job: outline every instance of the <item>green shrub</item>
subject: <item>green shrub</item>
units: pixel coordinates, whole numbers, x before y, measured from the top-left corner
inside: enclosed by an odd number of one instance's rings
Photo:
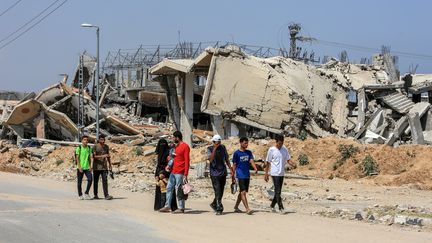
[[[143,155],[143,148],[141,146],[137,146],[136,148],[135,146],[135,152],[136,156],[140,156]]]
[[[304,141],[306,140],[308,135],[306,131],[305,130],[301,130],[299,133],[298,135],[297,133],[297,139]]]
[[[309,159],[307,155],[305,154],[300,154],[298,158],[299,164],[300,166],[304,166],[309,164]]]
[[[62,159],[56,159],[56,165],[58,166],[63,163],[64,163],[64,160]]]
[[[367,176],[376,175],[379,173],[379,169],[378,165],[374,159],[371,155],[366,155],[361,164],[362,173]]]
[[[359,148],[354,146],[355,145],[345,145],[341,144],[340,146],[339,144],[338,150],[341,154],[341,159],[345,161],[353,156],[357,153],[359,152]]]
[[[338,157],[336,161],[333,165],[333,170],[335,170],[346,162],[346,160],[352,157],[357,153],[359,152],[359,148],[354,146],[355,145],[346,145],[340,144],[338,147],[338,151],[340,152],[340,156]],[[354,160],[354,163],[356,163],[359,161]]]

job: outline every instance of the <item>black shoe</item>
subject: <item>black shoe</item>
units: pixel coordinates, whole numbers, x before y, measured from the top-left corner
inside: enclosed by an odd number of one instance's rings
[[[217,211],[216,214],[217,215],[221,215],[224,214],[220,211]]]
[[[214,203],[211,203],[210,206],[213,210],[214,211],[216,212],[217,211],[216,206]]]
[[[95,200],[101,199],[96,195],[92,198]]]
[[[105,200],[112,200],[113,198],[113,197],[109,195],[105,197]]]

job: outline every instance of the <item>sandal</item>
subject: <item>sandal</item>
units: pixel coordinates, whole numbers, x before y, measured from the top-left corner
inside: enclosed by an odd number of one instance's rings
[[[243,213],[243,211],[237,208],[234,208],[234,212],[237,213]]]

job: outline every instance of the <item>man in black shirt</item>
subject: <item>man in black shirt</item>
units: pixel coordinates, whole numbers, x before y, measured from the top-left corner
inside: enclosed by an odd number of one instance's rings
[[[210,175],[215,195],[214,201],[209,205],[216,213],[216,215],[221,215],[223,211],[223,206],[221,201],[223,196],[224,188],[226,183],[227,169],[226,165],[230,169],[233,180],[233,184],[235,182],[234,177],[235,179],[234,172],[230,163],[228,153],[225,146],[221,144],[221,137],[218,135],[214,135],[212,139],[213,145],[208,147],[207,151],[208,159],[210,162]]]

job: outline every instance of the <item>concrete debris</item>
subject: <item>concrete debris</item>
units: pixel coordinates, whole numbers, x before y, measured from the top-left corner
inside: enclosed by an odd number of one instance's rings
[[[184,107],[188,104],[181,104],[183,94],[176,89],[172,80],[185,80],[181,78],[188,75],[207,76],[200,109],[204,113],[210,115],[213,131],[227,138],[233,133],[237,136],[250,135],[249,130],[265,131],[265,134],[283,133],[289,136],[297,136],[304,131],[313,137],[323,137],[333,134],[343,137],[353,137],[363,143],[384,143],[392,146],[398,139],[403,143],[411,143],[410,128],[404,133],[408,126],[409,113],[415,112],[419,113],[421,125],[420,132],[432,129],[432,118],[427,115],[430,103],[418,98],[418,91],[427,91],[432,79],[420,78],[416,75],[406,75],[401,79],[397,78],[395,68],[391,63],[389,54],[383,50],[383,54],[375,55],[373,65],[351,64],[333,59],[322,65],[315,66],[283,57],[260,58],[241,52],[241,48],[234,48],[230,46],[225,48],[208,48],[194,60],[166,60],[151,68],[150,72],[157,77],[162,87],[166,86],[167,105],[171,110],[179,104]],[[181,110],[177,113],[170,111],[174,123],[179,123],[187,116],[182,114]],[[238,129],[240,125],[245,126],[246,130]],[[419,143],[423,143],[420,138]]]
[[[424,144],[424,140],[422,128],[419,115],[418,113],[413,113],[415,114],[409,114],[409,119],[408,119],[411,130],[412,138],[412,143],[415,144]]]
[[[382,53],[373,57],[372,65],[342,62],[333,58],[321,65],[314,65],[280,56],[264,58],[244,53],[240,46],[230,45],[223,47],[209,47],[194,59],[165,59],[151,67],[146,67],[148,74],[137,73],[137,79],[141,79],[141,85],[131,84],[130,80],[116,80],[116,74],[106,74],[101,82],[101,97],[99,105],[95,103],[94,78],[95,59],[87,54],[83,55],[83,69],[78,66],[72,83],[68,86],[66,77],[58,84],[49,87],[37,94],[18,94],[14,99],[6,98],[5,92],[0,92],[0,138],[9,138],[19,143],[27,139],[38,139],[43,143],[54,141],[76,143],[80,134],[87,133],[92,141],[96,139],[96,108],[100,106],[100,133],[106,136],[111,142],[128,144],[134,146],[155,145],[156,140],[174,130],[182,131],[186,143],[197,146],[206,145],[210,138],[195,131],[211,130],[225,138],[243,136],[265,138],[275,134],[283,134],[296,137],[310,136],[315,138],[336,135],[340,137],[351,137],[363,143],[375,143],[391,145],[404,143],[431,144],[432,116],[430,106],[432,99],[432,74],[407,74],[399,78],[388,51],[384,48]],[[78,89],[80,74],[83,78],[84,93],[81,100]],[[84,113],[82,121],[77,118],[82,103]],[[153,152],[143,151],[149,155]]]

